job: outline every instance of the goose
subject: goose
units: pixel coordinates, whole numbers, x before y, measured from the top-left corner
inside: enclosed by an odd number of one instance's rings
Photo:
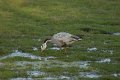
[[[81,38],[75,35],[65,32],[60,32],[55,34],[51,37],[46,39],[45,39],[43,44],[41,46],[41,52],[43,52],[47,47],[47,43],[50,43],[48,42],[52,43],[61,48],[64,47],[66,53],[66,47],[77,41],[83,40]]]

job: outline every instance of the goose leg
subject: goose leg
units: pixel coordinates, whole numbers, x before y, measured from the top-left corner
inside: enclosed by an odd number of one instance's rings
[[[67,48],[65,46],[64,51],[66,54],[67,52]]]

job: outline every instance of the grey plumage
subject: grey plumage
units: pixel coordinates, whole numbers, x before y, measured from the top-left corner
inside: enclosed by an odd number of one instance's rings
[[[53,35],[50,39],[46,39],[44,42],[46,45],[48,41],[49,42],[50,42],[57,45],[59,47],[61,47],[69,45],[75,42],[76,41],[82,40],[78,37],[78,36],[70,34],[70,33],[63,32],[59,32],[59,33]],[[43,47],[43,46],[42,45],[42,47]]]
[[[78,41],[80,38],[74,35],[64,32],[59,32],[61,33],[54,34],[52,38],[51,37],[51,42],[57,45],[57,46],[61,46],[60,47],[66,44],[66,45],[70,45],[71,44],[75,41]]]

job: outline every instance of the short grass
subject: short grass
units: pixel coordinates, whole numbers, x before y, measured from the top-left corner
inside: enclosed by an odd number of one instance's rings
[[[24,52],[32,53],[32,54],[45,57],[46,56],[53,56],[57,57],[58,60],[63,61],[69,62],[76,61],[93,61],[89,70],[90,71],[94,70],[93,69],[97,70],[102,74],[107,76],[105,76],[101,77],[101,80],[118,80],[118,77],[114,77],[109,75],[115,73],[120,73],[120,53],[119,55],[120,49],[120,35],[118,36],[112,35],[112,33],[116,32],[120,32],[120,1],[118,0],[6,0],[0,0],[0,53],[1,57],[10,53],[17,49]],[[83,40],[79,42],[76,42],[72,47],[68,49],[68,54],[64,54],[58,51],[50,50],[46,50],[43,55],[40,51],[40,47],[44,39],[53,34],[62,31],[63,31],[71,33],[80,36],[78,35],[83,35]],[[18,71],[21,71],[21,72],[17,74],[14,70],[10,70],[11,66],[12,65],[7,65],[7,69],[3,67],[0,64],[0,78],[3,79],[7,78],[6,79],[18,77],[27,77],[26,73],[22,71],[21,67]],[[42,68],[43,71],[50,73],[53,75],[59,75],[58,72],[61,72],[66,71],[70,72],[73,76],[77,74],[77,73],[82,70],[73,67],[73,68],[68,69],[60,68],[49,68],[51,69]],[[3,63],[9,63],[16,61],[33,61],[28,59],[17,57],[13,58],[11,58],[0,61]],[[95,63],[93,62],[97,60],[102,58],[109,58],[112,60],[109,64],[103,63]],[[99,50],[91,52],[87,52],[87,48],[93,48],[91,47],[95,47]],[[32,47],[36,47],[39,49],[38,51],[34,51],[33,52]],[[81,78],[79,79],[86,80],[92,80],[94,79],[86,78]],[[113,50],[113,54],[109,54],[109,50]],[[51,45],[48,46],[51,47]]]

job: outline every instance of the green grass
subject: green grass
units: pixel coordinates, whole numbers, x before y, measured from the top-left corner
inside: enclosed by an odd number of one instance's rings
[[[120,78],[111,76],[110,74],[115,73],[120,73],[120,53],[119,55],[120,49],[120,36],[116,36],[111,34],[115,32],[120,32],[120,9],[120,1],[118,0],[10,0],[4,1],[6,0],[0,0],[0,57],[7,55],[11,53],[15,50],[17,49],[23,52],[31,53],[32,54],[38,56],[46,57],[47,56],[53,56],[57,57],[57,60],[68,62],[77,61],[93,61],[90,65],[89,71],[92,71],[94,69],[99,71],[100,73],[106,75],[102,77],[101,76],[100,80],[117,80]],[[79,42],[76,42],[72,47],[68,49],[68,54],[63,54],[63,52],[51,50],[45,50],[44,54],[40,52],[40,47],[43,42],[44,39],[60,31],[63,31],[71,33],[77,35],[83,35],[83,40]],[[7,79],[17,77],[25,77],[28,75],[24,71],[18,74],[17,75],[14,71],[10,71],[12,65],[7,65],[3,67],[0,64],[0,69],[2,72],[0,71],[0,77],[1,79],[5,78]],[[77,75],[77,73],[81,71],[79,68],[71,68],[65,69],[57,67],[58,68],[54,68],[46,69],[47,68],[42,69],[43,71],[51,73],[52,75],[56,74],[60,75],[56,72],[61,72],[61,75],[64,70],[75,75]],[[15,58],[10,58],[3,60],[0,61],[0,63],[8,63],[10,64],[15,61],[37,61],[25,58],[17,57],[13,57]],[[103,63],[96,63],[95,61],[102,58],[109,58],[112,60],[109,64]],[[93,48],[91,47],[95,47],[99,50],[91,52],[87,52],[87,48]],[[33,52],[32,47],[36,47],[39,49],[38,51],[34,51]],[[94,79],[86,78],[81,78],[79,79],[86,80],[92,80]],[[113,50],[113,54],[109,54],[110,52],[106,50]],[[3,68],[5,67],[9,68],[6,70]],[[22,68],[17,69],[22,71]],[[51,47],[51,43],[50,45],[47,47]],[[107,52],[103,52],[104,49]],[[28,68],[24,68],[27,70],[29,70]],[[27,67],[31,67],[31,65],[29,66]]]

